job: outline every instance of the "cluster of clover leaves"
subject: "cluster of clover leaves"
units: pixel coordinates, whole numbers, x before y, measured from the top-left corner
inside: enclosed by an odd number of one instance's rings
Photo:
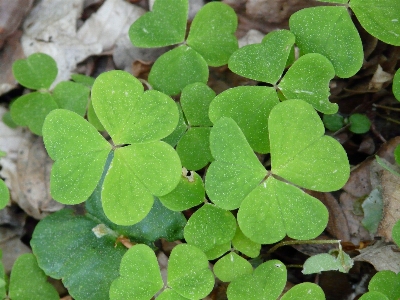
[[[80,216],[67,208],[47,217],[36,226],[31,243],[34,255],[21,256],[11,274],[9,293],[12,299],[23,299],[28,291],[31,299],[59,299],[54,290],[47,284],[45,275],[62,279],[74,299],[150,299],[159,292],[157,299],[200,299],[207,296],[214,287],[214,275],[228,284],[227,299],[277,299],[284,288],[287,278],[286,266],[278,260],[269,260],[254,268],[246,258],[259,257],[261,245],[279,242],[286,236],[296,240],[308,240],[317,237],[327,226],[328,212],[324,205],[301,189],[328,192],[340,189],[348,179],[350,169],[345,151],[335,139],[325,134],[325,127],[317,111],[326,115],[338,113],[338,105],[329,102],[329,82],[335,75],[345,79],[352,76],[362,67],[363,53],[361,39],[348,12],[353,12],[363,27],[371,34],[389,44],[400,45],[400,4],[395,0],[335,0],[336,5],[303,9],[292,15],[289,22],[290,30],[277,30],[266,35],[261,43],[238,48],[236,36],[237,16],[231,7],[219,2],[208,3],[196,14],[186,39],[188,0],[156,0],[152,10],[133,23],[129,31],[131,42],[138,47],[156,47],[180,45],[157,58],[147,78],[152,89],[145,91],[140,81],[128,73],[116,70],[103,73],[94,80],[80,76],[73,76],[74,82],[62,82],[49,91],[58,71],[55,62],[46,54],[35,54],[14,64],[14,75],[22,85],[36,91],[18,98],[11,106],[11,120],[42,136],[49,156],[53,159],[50,186],[53,199],[71,205],[85,202],[86,213]],[[209,67],[226,65],[234,72],[244,77],[263,82],[265,86],[242,86],[229,89],[217,95],[207,84]],[[348,271],[352,264],[350,257],[342,251],[339,243],[338,253],[316,255],[305,262],[303,273],[308,274],[328,270]],[[153,244],[161,237],[170,241],[185,239],[186,243],[177,245],[172,251],[168,261],[167,284],[163,283]],[[311,283],[301,283],[290,290],[280,299],[325,299],[320,287]],[[374,292],[394,300],[377,279],[363,299],[372,299]],[[271,167],[268,171],[254,153],[271,155]],[[393,85],[394,94],[400,99],[400,75],[396,74]],[[23,265],[29,266],[35,281],[23,280]],[[187,221],[181,212],[193,207],[198,208]],[[8,191],[1,181],[0,196],[8,201]],[[128,239],[136,244],[128,250],[119,242]],[[206,166],[205,183],[197,172]],[[179,94],[181,101],[175,102],[170,96]],[[209,260],[216,260],[212,272],[209,268]],[[37,298],[32,298],[32,291],[39,288]],[[7,294],[0,280],[0,293]],[[296,59],[295,46],[299,49],[300,57]],[[399,279],[391,273],[383,276]]]

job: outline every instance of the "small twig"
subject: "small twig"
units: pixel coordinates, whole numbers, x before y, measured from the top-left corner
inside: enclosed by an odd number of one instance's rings
[[[374,107],[386,109],[388,110],[400,112],[400,108],[396,108],[388,106],[376,104],[373,104]]]
[[[388,120],[386,121],[390,121],[396,124],[399,124],[400,126],[400,121],[394,119],[383,115],[379,113],[377,113],[375,114],[382,118]]]

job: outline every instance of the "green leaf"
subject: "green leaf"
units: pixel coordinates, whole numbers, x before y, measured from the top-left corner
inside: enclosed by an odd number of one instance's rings
[[[155,299],[160,300],[187,300],[188,298],[182,296],[173,290],[167,288]]]
[[[310,53],[299,58],[286,73],[284,77],[279,84],[279,89],[287,99],[301,99],[311,104],[317,110],[326,114],[332,114],[338,112],[338,104],[329,102],[330,91],[329,84],[330,80],[334,77],[335,73],[332,65],[326,57],[316,53]]]
[[[400,22],[399,18],[400,12],[400,3],[396,0],[350,0],[350,6],[359,21],[364,29],[373,36],[388,44],[399,46],[400,44]]]
[[[147,300],[153,297],[163,286],[163,282],[155,253],[152,249],[145,245],[140,244],[134,246],[127,251],[122,258],[120,269],[120,277],[113,281],[110,287],[110,299],[113,300],[128,299]]]
[[[281,297],[281,300],[325,300],[325,296],[323,290],[317,285],[313,283],[312,283],[307,282],[296,285],[287,292]]]
[[[58,107],[52,96],[46,92],[31,92],[33,93],[26,94],[20,97],[14,102],[10,110],[13,121],[17,124],[21,126],[28,126],[30,130],[34,133],[38,135],[42,135],[42,129],[44,121],[47,115],[53,110],[58,108]]]
[[[261,244],[257,243],[254,242],[244,235],[239,226],[237,226],[236,232],[234,237],[232,240],[232,245],[235,249],[236,250],[241,252],[247,256],[253,258],[259,256],[261,248]]]
[[[81,84],[68,81],[63,81],[56,85],[53,91],[53,97],[59,108],[67,109],[73,111],[82,116],[86,115],[86,109],[88,105],[90,89],[87,87]]]
[[[74,82],[79,83],[90,88],[92,87],[95,81],[95,80],[93,77],[84,75],[82,74],[71,74],[71,78]]]
[[[180,93],[184,87],[192,83],[199,82],[206,84],[208,79],[208,68],[207,63],[201,55],[191,48],[185,45],[182,45],[161,55],[154,63],[149,74],[148,80],[152,87],[168,95],[176,95]]]
[[[7,295],[7,293],[6,288],[8,279],[5,273],[4,266],[1,259],[2,259],[2,251],[0,248],[0,297],[3,299],[5,299]]]
[[[349,130],[352,132],[357,134],[361,134],[365,133],[369,131],[371,126],[371,122],[367,116],[362,114],[352,114],[349,118],[350,125]]]
[[[181,295],[189,299],[198,299],[206,297],[212,290],[214,285],[214,276],[208,266],[208,261],[206,255],[201,250],[194,246],[186,244],[179,244],[173,249],[169,258],[168,267],[168,286]]]
[[[320,7],[305,8],[295,13],[290,17],[289,22],[290,29],[296,38],[296,43],[302,53],[320,53],[329,59],[332,63],[334,67],[336,75],[342,78],[348,78],[356,74],[360,69],[362,65],[364,56],[363,51],[362,42],[357,30],[350,17],[347,9],[343,6],[318,6]],[[368,11],[372,11],[371,5],[368,5]]]
[[[221,244],[216,246],[205,252],[206,256],[207,256],[208,260],[212,260],[216,259],[220,257],[227,252],[231,250],[231,241],[228,242],[223,244]]]
[[[42,53],[35,53],[24,59],[16,60],[13,64],[12,68],[13,74],[17,81],[22,85],[27,88],[38,90],[41,89],[49,89],[56,77],[58,72],[57,65],[54,59],[50,56],[46,54]]]
[[[344,117],[339,114],[324,114],[322,119],[324,124],[327,129],[334,132],[339,130],[340,129],[344,126]]]
[[[192,171],[188,171],[184,168],[183,168],[181,177],[178,186],[171,192],[163,196],[159,196],[160,201],[169,209],[175,211],[182,211],[198,205],[204,202],[205,196],[205,191],[203,182],[201,177],[197,173]]]
[[[8,111],[3,114],[2,120],[4,124],[11,128],[17,128],[18,126],[14,121],[12,118],[10,111]]]
[[[238,42],[235,33],[238,23],[237,17],[235,12],[231,7],[226,4],[217,2],[211,2],[203,6],[196,15],[191,25],[189,35],[187,39],[187,44],[200,54],[206,61],[208,65],[215,67],[221,66],[227,64],[228,60],[232,53],[238,49]]]
[[[308,274],[319,273],[325,271],[337,270],[340,272],[346,273],[350,270],[353,265],[353,261],[347,253],[343,252],[339,247],[339,255],[336,257],[331,254],[325,253],[315,255],[308,258],[303,265],[303,269],[302,274]]]
[[[133,45],[137,47],[151,48],[152,47],[161,47],[180,43],[184,41],[188,11],[188,0],[156,0],[151,11],[143,15],[132,24],[129,30],[129,37]]]
[[[384,161],[386,160],[380,158],[379,156],[375,155],[375,157],[377,162],[380,166],[394,175],[400,177],[400,173],[395,170],[387,164],[388,163]]]
[[[0,179],[0,209],[3,209],[9,202],[10,198],[10,194],[8,188],[3,180]]]
[[[393,83],[392,87],[393,93],[395,97],[399,102],[400,100],[400,69],[398,69],[395,74],[393,78]]]
[[[265,176],[267,172],[260,162],[247,142],[245,136],[232,118],[222,117],[215,123],[210,135],[210,145],[212,154],[215,159],[208,168],[205,181],[206,191],[211,200],[219,207],[230,210],[238,208],[243,200],[260,182]]]
[[[274,89],[268,87],[242,86],[240,87],[232,88],[225,91],[218,95],[210,104],[209,115],[210,119],[214,123],[222,117],[230,117],[235,121],[242,131],[253,150],[260,153],[268,153],[270,149],[269,147],[268,126],[268,117],[270,112],[275,105],[279,103],[277,95]]]
[[[92,89],[92,100],[95,111],[99,119],[112,138],[115,145],[136,143],[140,143],[158,140],[167,136],[172,133],[176,126],[179,118],[179,114],[176,106],[173,100],[167,96],[154,90],[143,93],[143,87],[140,81],[127,72],[115,70],[101,74],[96,80]]]
[[[236,222],[235,218],[230,211],[219,208],[212,204],[205,204],[192,215],[185,226],[184,235],[186,242],[197,247],[204,252],[209,250],[216,246],[224,244],[232,240],[236,230]]]
[[[38,265],[38,263],[34,255],[29,253],[27,253],[19,256],[15,262],[11,273],[9,291],[9,297],[14,300],[59,300],[60,298],[55,288],[47,281],[47,277],[43,271]]]
[[[287,100],[275,106],[270,114],[269,121],[272,173],[282,177],[291,182],[302,187],[313,190],[326,192],[340,189],[348,180],[350,170],[347,155],[340,143],[334,139],[328,136],[324,136],[325,129],[320,118],[310,104],[300,100]]]
[[[105,129],[103,125],[102,125],[95,112],[92,103],[92,101],[90,101],[88,107],[87,114],[87,118],[90,124],[91,124],[99,131],[105,131]]]
[[[303,240],[312,239],[318,236],[326,227],[328,220],[328,212],[325,206],[318,200],[292,185],[278,180],[273,177],[269,177],[266,182],[260,185],[249,194],[243,201],[239,210],[237,217],[239,225],[244,234],[253,241],[262,244],[271,244],[279,241],[286,235],[294,239]]]
[[[400,273],[396,274],[391,271],[385,270],[377,273],[372,277],[368,285],[369,291],[373,291],[380,292],[387,296],[388,300],[395,300],[400,298]]]
[[[214,273],[221,281],[226,282],[230,282],[242,275],[249,274],[253,274],[253,268],[249,262],[240,256],[233,252],[231,252],[220,259],[216,262],[213,269]]]
[[[295,41],[294,35],[289,30],[280,30],[271,32],[265,36],[260,44],[253,44],[247,45],[236,51],[229,59],[228,67],[234,72],[240,75],[255,80],[275,84],[280,79],[285,67],[292,47]]]
[[[214,99],[216,95],[214,91],[204,83],[197,82],[192,84],[187,85],[182,91],[180,102],[186,118],[190,126],[212,126],[213,124],[210,120],[208,115],[210,103]]]
[[[396,222],[392,229],[392,237],[393,241],[397,244],[398,247],[400,247],[400,220]]]
[[[363,213],[364,211],[364,217],[361,223],[371,234],[375,234],[378,228],[378,226],[382,218],[383,214],[383,202],[382,195],[379,189],[375,188],[362,203]]]
[[[35,228],[31,242],[33,252],[37,258],[39,266],[48,275],[56,279],[62,279],[65,286],[68,290],[70,295],[75,299],[87,299],[88,297],[99,300],[109,300],[109,289],[112,281],[116,279],[119,275],[118,270],[121,259],[127,249],[119,244],[115,245],[115,237],[108,235],[97,238],[92,229],[100,224],[93,219],[86,216],[74,215],[71,210],[65,209],[52,214],[40,221]]]
[[[162,196],[171,192],[178,184],[180,179],[181,169],[180,161],[178,156],[171,146],[160,141],[136,144],[116,149],[114,157],[105,179],[102,194],[102,202],[104,211],[107,217],[113,222],[120,225],[132,225],[142,220],[149,212],[154,203],[153,195],[158,196]]]
[[[375,291],[373,292],[368,292],[362,295],[359,299],[360,300],[389,300],[385,295],[379,292],[375,292]]]
[[[187,128],[180,103],[176,102],[179,114],[179,119],[177,127],[175,129],[171,134],[161,140],[169,144],[174,148],[184,134],[186,132]]]
[[[285,265],[278,260],[270,260],[257,267],[251,275],[244,275],[239,277],[232,281],[228,287],[227,294],[229,300],[241,300],[245,299],[260,300],[274,300],[278,298],[286,284],[287,274]]]
[[[52,168],[50,182],[51,191],[53,198],[62,203],[69,204],[76,204],[85,201],[92,193],[100,179],[108,155],[111,149],[111,145],[100,135],[96,129],[80,116],[73,112],[62,109],[55,109],[46,118],[43,127],[44,142],[49,156],[55,161]]]
[[[180,140],[177,145],[176,150],[179,156],[184,167],[190,170],[199,170],[206,166],[209,162],[213,160],[211,153],[209,142],[209,138],[211,129],[210,127],[192,127],[184,134]]]

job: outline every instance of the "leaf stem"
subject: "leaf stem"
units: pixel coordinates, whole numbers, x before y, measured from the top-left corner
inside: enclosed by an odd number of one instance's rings
[[[393,111],[395,111],[399,112],[400,110],[400,108],[396,108],[388,106],[376,104],[373,104],[374,107],[381,108]]]
[[[270,255],[279,248],[283,246],[291,245],[310,244],[333,244],[338,243],[340,246],[340,240],[293,240],[289,241],[282,241],[277,244],[271,248],[270,248],[266,254],[268,256]]]

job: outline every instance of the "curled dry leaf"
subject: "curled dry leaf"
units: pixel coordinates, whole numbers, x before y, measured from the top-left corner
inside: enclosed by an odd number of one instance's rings
[[[393,75],[384,71],[383,70],[380,64],[378,64],[377,68],[369,84],[369,89],[378,90],[382,89],[383,84],[392,80],[393,76]]]
[[[4,123],[0,122],[0,149],[8,154],[0,160],[0,164],[2,168],[0,175],[4,178],[6,183],[10,190],[11,198],[14,201],[29,215],[37,219],[45,217],[49,212],[53,212],[62,209],[63,205],[53,200],[50,195],[49,188],[50,173],[52,162],[48,156],[43,144],[42,139],[21,128],[13,129],[7,127]],[[0,113],[0,119],[6,110],[1,108]]]
[[[58,75],[53,85],[54,86],[59,82],[65,80],[69,80],[71,74],[76,67],[78,63],[92,55],[101,53],[102,47],[100,43],[87,43],[77,36],[76,27],[76,21],[81,16],[84,0],[72,0],[68,1],[62,0],[44,0],[39,2],[31,11],[25,20],[23,26],[24,33],[21,39],[22,46],[26,57],[33,53],[40,52],[45,53],[53,57],[57,63],[58,69]]]
[[[356,261],[364,261],[368,262],[374,266],[377,271],[390,270],[396,273],[400,272],[400,252],[394,251],[395,246],[392,244],[388,244],[382,241],[377,241],[374,245],[367,247],[364,249],[358,250],[361,254],[353,258],[355,262]]]

